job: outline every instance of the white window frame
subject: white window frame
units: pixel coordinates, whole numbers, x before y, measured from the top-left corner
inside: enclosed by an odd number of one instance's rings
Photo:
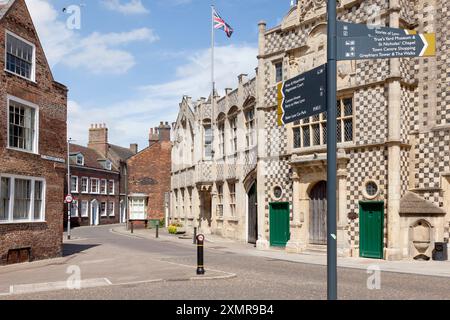
[[[33,103],[14,96],[8,94],[7,97],[7,148],[9,149],[27,153],[39,154],[39,106]],[[11,146],[10,143],[10,132],[9,128],[10,124],[10,102],[11,100],[18,103],[30,108],[34,109],[35,113],[34,118],[35,129],[34,140],[32,144],[32,151],[28,150]]]
[[[100,201],[99,204],[99,213],[101,217],[107,217],[108,207],[107,209],[108,205],[108,202],[106,201]],[[102,206],[103,202],[105,205],[105,209],[103,213],[102,211]]]
[[[108,170],[112,170],[112,162],[110,160],[106,160],[105,163],[105,169]]]
[[[115,203],[114,201],[110,201],[108,202],[107,203],[107,213],[109,217],[115,217]],[[110,205],[112,204],[112,210],[110,214],[109,210],[111,209]]]
[[[81,154],[77,154],[76,157],[76,164],[82,166],[84,166],[84,156]],[[81,158],[81,163],[78,162],[80,156]]]
[[[74,200],[70,205],[71,211],[70,209],[71,217],[79,217],[79,202],[76,200]]]
[[[46,195],[46,180],[43,178],[26,176],[6,174],[0,174],[0,178],[10,178],[9,197],[8,220],[0,221],[0,225],[5,224],[35,223],[45,222]],[[31,187],[30,208],[28,214],[28,219],[14,220],[14,211],[15,181],[16,179],[21,180],[27,180],[31,181]],[[42,195],[41,212],[41,216],[38,220],[34,218],[35,191],[35,181],[42,182]],[[0,186],[1,189],[1,183]]]
[[[70,193],[79,193],[79,180],[78,176],[71,175],[70,178],[70,186],[71,188]],[[72,179],[76,179],[76,189],[72,189]]]
[[[100,188],[99,190],[100,194],[107,195],[108,193],[108,180],[106,179],[101,179],[100,184]],[[102,193],[102,185],[106,186],[105,187],[104,191]]]
[[[5,40],[4,48],[5,52],[4,55],[4,71],[9,73],[26,80],[36,83],[36,48],[35,44],[6,29],[5,31]],[[29,45],[32,46],[33,50],[33,55],[31,73],[31,78],[29,78],[25,77],[7,69],[7,36],[8,34]]]
[[[107,185],[107,191],[109,195],[115,195],[115,181],[113,180],[108,180]],[[112,192],[110,192],[110,183],[112,183]]]
[[[90,178],[90,193],[93,194],[100,194],[100,180],[97,178]],[[92,188],[95,184],[97,186],[97,190],[95,193],[92,189]]]
[[[79,203],[81,204],[80,207],[80,212],[81,210],[80,215],[82,217],[89,217],[89,201],[85,200],[83,200]],[[83,204],[86,204],[86,211],[84,214],[83,211]]]
[[[89,188],[90,184],[89,181],[90,181],[88,177],[81,177],[81,185],[80,183],[81,193],[84,194],[88,194],[89,192]],[[83,180],[86,180],[86,190],[83,190]]]
[[[146,199],[142,197],[134,197],[130,198],[130,217],[131,219],[135,219],[136,215],[139,215],[138,219],[145,219],[146,217]],[[136,205],[139,201],[139,208],[141,208],[141,203],[142,205],[142,211],[136,212],[135,211]]]

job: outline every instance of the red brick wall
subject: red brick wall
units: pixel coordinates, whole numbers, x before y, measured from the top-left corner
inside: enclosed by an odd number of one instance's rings
[[[119,193],[120,185],[119,174],[115,174],[112,172],[105,172],[86,168],[82,168],[71,166],[71,176],[78,176],[78,187],[79,193],[72,193],[74,199],[78,201],[79,208],[78,217],[73,217],[71,220],[71,227],[84,226],[90,226],[90,202],[97,199],[99,206],[101,202],[114,202],[114,216],[110,217],[101,216],[99,211],[99,224],[102,225],[119,223],[120,217],[120,197]],[[84,177],[110,180],[115,180],[115,190],[114,195],[94,194],[90,194],[90,182],[89,185],[89,193],[85,194],[81,193],[81,178]],[[81,217],[80,205],[82,200],[88,201],[89,205],[88,210],[88,217]],[[64,225],[66,225],[68,216],[67,211],[67,206],[65,206]],[[65,184],[66,185],[65,189],[67,194],[67,180]]]
[[[148,194],[148,208],[147,212],[149,219],[161,219],[165,217],[164,204],[164,194],[170,191],[171,169],[171,152],[172,144],[168,141],[163,141],[152,145],[131,158],[127,161],[128,169],[128,182],[129,194],[138,193]]]
[[[66,147],[67,91],[65,87],[54,82],[44,54],[25,5],[24,0],[17,0],[8,13],[0,22],[0,158],[0,172],[5,173],[46,178],[46,192],[45,223],[0,224],[0,264],[5,263],[9,249],[20,247],[32,247],[31,254],[32,259],[41,259],[60,256],[62,251],[63,216],[64,178],[66,165],[41,159],[41,155],[45,155],[60,158],[66,158]],[[39,105],[39,154],[32,154],[6,149],[7,143],[7,93]],[[36,48],[36,83],[29,81],[3,71],[5,67],[5,28],[35,44]]]

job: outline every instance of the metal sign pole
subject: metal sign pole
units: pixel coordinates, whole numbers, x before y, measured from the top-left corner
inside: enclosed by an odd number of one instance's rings
[[[68,195],[71,195],[71,184],[70,165],[70,145],[71,139],[68,139],[67,146],[67,177]],[[71,203],[67,203],[68,211],[67,230],[67,239],[70,240],[71,238]]]
[[[337,224],[336,220],[337,216],[336,211],[337,161],[336,157],[337,151],[337,141],[336,137],[337,131],[336,124],[337,114],[336,116],[337,86],[337,62],[336,58],[337,52],[337,25],[336,0],[328,0],[327,5],[328,20],[327,23],[328,28],[327,45],[328,54],[327,85],[327,180],[327,292],[328,300],[337,300],[337,245],[336,236]]]

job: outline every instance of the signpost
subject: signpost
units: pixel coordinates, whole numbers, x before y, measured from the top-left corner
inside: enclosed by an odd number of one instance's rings
[[[326,64],[325,64],[288,80],[283,83],[278,84],[278,125],[281,126],[314,115],[319,114],[326,111]]]
[[[435,44],[435,33],[423,34],[418,34],[414,31],[387,27],[370,27],[366,25],[348,23],[339,21],[337,24],[338,33],[337,50],[337,56],[338,60],[375,59],[400,58],[403,57],[419,57],[434,56],[436,51]]]
[[[435,34],[418,34],[414,31],[385,27],[350,23],[337,21],[336,6],[336,0],[327,0],[327,44],[328,56],[326,64],[288,80],[283,83],[278,84],[278,125],[283,125],[327,111],[327,119],[336,119],[337,83],[337,60],[377,59],[391,58],[435,56],[436,52]],[[336,206],[337,174],[337,129],[336,121],[327,121],[327,262],[327,294],[329,300],[337,300],[337,213]]]

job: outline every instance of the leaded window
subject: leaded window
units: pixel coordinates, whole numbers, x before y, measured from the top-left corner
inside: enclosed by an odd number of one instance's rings
[[[298,148],[315,146],[326,145],[327,139],[327,115],[326,112],[321,114],[310,117],[294,123],[293,130],[293,148]],[[344,98],[337,101],[337,142],[340,143],[353,141],[353,129],[354,121],[353,102],[352,98]]]

